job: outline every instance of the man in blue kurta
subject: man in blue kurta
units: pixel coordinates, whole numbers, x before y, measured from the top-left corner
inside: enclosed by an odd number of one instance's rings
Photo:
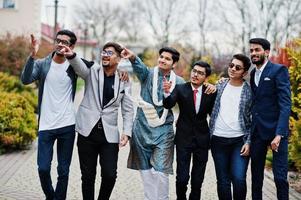
[[[174,152],[174,138],[173,123],[174,119],[172,111],[165,110],[162,103],[163,95],[163,88],[162,90],[163,80],[165,79],[171,82],[171,91],[175,86],[175,84],[184,83],[183,79],[175,74],[172,69],[175,67],[179,59],[180,55],[176,49],[168,47],[163,47],[159,52],[158,65],[155,67],[150,69],[131,51],[125,48],[122,53],[123,58],[127,58],[131,61],[133,69],[141,84],[141,89],[137,112],[133,127],[130,152],[128,160],[128,168],[140,170],[144,188],[144,199],[151,200],[168,199],[168,190],[169,186],[168,179],[168,175],[173,173],[172,167]]]

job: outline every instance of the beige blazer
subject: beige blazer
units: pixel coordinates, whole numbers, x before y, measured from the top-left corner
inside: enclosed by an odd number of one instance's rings
[[[80,77],[84,79],[85,83],[85,87],[84,96],[82,101],[77,112],[76,119],[76,131],[80,134],[87,137],[100,118],[101,118],[106,138],[109,143],[119,143],[120,136],[118,129],[118,111],[121,106],[121,110],[123,122],[123,133],[131,137],[134,111],[132,99],[130,98],[131,92],[131,86],[130,82],[124,82],[120,81],[119,76],[117,71],[115,72],[114,91],[114,96],[108,104],[104,106],[102,105],[103,91],[104,76],[103,67],[96,63],[89,69],[80,58],[77,56],[69,61],[74,70]]]

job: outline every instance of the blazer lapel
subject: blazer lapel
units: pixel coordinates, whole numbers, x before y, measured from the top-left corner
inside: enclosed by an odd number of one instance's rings
[[[98,83],[99,89],[98,93],[99,91],[99,96],[101,107],[103,107],[103,102],[102,104],[103,100],[103,89],[104,83],[103,85],[104,81],[104,74],[103,67],[100,67],[99,71],[98,72],[98,76],[99,78]]]
[[[193,91],[191,85],[190,81],[189,83],[188,81],[185,85],[185,89],[184,87],[185,91],[184,89],[183,94],[185,97],[187,105],[187,109],[188,107],[191,111],[191,112],[195,114],[195,110],[193,96]],[[184,95],[185,93],[187,95]]]
[[[255,77],[255,72],[256,68],[252,69],[252,70],[250,74],[250,84],[253,91],[254,91],[256,86],[255,87],[254,75]]]
[[[207,95],[205,93],[206,88],[203,84],[202,89],[202,91],[201,100],[198,113],[196,114],[199,114],[203,109],[204,111],[205,106],[206,98],[207,100]]]

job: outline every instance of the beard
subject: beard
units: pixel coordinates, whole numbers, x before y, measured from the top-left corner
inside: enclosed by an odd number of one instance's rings
[[[57,56],[64,56],[64,54],[63,54],[58,50],[56,50],[55,53]]]
[[[111,67],[110,66],[110,64],[103,64],[102,62],[102,66],[105,68]]]
[[[256,61],[252,59],[254,58],[251,58],[252,63],[256,65],[260,65],[264,64],[265,60],[265,55],[260,55],[258,60]],[[253,57],[255,57],[254,55]]]

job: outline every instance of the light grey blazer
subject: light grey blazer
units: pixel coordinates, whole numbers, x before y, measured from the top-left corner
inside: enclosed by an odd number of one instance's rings
[[[84,96],[82,101],[77,112],[76,119],[76,131],[80,134],[87,137],[91,132],[93,128],[101,117],[106,138],[109,143],[119,143],[120,136],[118,129],[118,110],[120,106],[123,120],[123,133],[131,137],[134,111],[132,99],[130,98],[131,92],[131,84],[128,82],[124,82],[120,81],[119,76],[117,71],[115,72],[114,91],[114,96],[108,104],[104,106],[102,104],[103,94],[104,74],[103,67],[96,63],[94,63],[92,67],[88,68],[82,60],[76,55],[73,59],[69,59],[69,61],[72,66],[74,70],[80,77],[84,79],[85,83],[85,87]]]

